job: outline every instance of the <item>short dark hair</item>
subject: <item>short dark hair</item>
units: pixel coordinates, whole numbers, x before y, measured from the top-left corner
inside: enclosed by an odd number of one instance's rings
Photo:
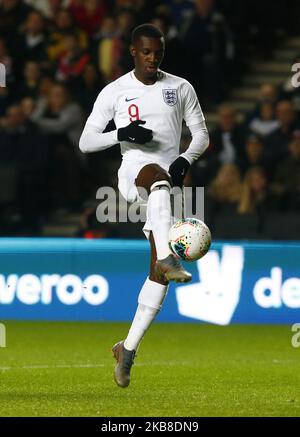
[[[152,24],[148,23],[137,26],[132,32],[131,39],[131,43],[134,44],[140,37],[144,36],[150,38],[164,38],[164,35],[159,28]]]

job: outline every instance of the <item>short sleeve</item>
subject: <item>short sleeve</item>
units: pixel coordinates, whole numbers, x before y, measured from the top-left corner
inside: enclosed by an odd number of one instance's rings
[[[182,87],[183,107],[183,117],[185,121],[187,126],[195,125],[205,121],[203,113],[195,91],[193,87],[190,83],[185,81]]]
[[[102,131],[104,130],[110,120],[113,119],[115,114],[113,100],[114,92],[113,88],[111,84],[109,84],[101,90],[94,104],[93,109],[91,113],[86,122],[87,124],[92,125]]]

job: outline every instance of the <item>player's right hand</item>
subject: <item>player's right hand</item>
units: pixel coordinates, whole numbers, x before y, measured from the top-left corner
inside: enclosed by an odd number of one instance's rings
[[[122,128],[119,128],[117,132],[118,140],[119,141],[126,141],[131,143],[144,144],[151,141],[153,137],[152,130],[145,128],[139,125],[147,123],[144,121],[140,120],[136,120],[132,122],[127,126]]]

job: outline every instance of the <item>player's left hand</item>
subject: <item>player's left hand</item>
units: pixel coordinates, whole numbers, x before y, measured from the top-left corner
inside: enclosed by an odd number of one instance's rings
[[[170,165],[169,170],[169,175],[170,173],[172,179],[173,185],[174,186],[182,187],[183,186],[183,182],[187,172],[190,166],[190,163],[184,158],[180,156]]]

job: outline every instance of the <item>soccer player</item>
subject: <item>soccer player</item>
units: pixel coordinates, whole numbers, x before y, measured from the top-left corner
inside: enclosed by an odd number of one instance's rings
[[[159,67],[163,59],[165,46],[164,36],[158,28],[150,24],[143,24],[133,29],[130,51],[134,61],[134,69],[106,86],[100,93],[88,118],[80,140],[79,146],[82,152],[101,151],[120,142],[123,159],[118,173],[119,189],[124,198],[129,202],[142,201],[141,187],[148,192],[147,218],[143,231],[149,240],[151,248],[151,257],[150,272],[139,294],[137,310],[126,339],[114,345],[112,351],[117,362],[114,373],[115,382],[121,387],[127,387],[130,382],[130,372],[137,349],[145,333],[160,310],[168,289],[169,281],[186,282],[191,281],[191,274],[184,270],[178,259],[171,252],[168,242],[168,233],[172,224],[170,196],[171,186],[182,187],[184,178],[190,166],[208,147],[209,139],[203,114],[195,92],[191,84],[184,79],[160,70]],[[192,140],[187,150],[179,156],[179,148],[183,119],[191,132]],[[102,133],[111,118],[115,122],[116,130]]]

